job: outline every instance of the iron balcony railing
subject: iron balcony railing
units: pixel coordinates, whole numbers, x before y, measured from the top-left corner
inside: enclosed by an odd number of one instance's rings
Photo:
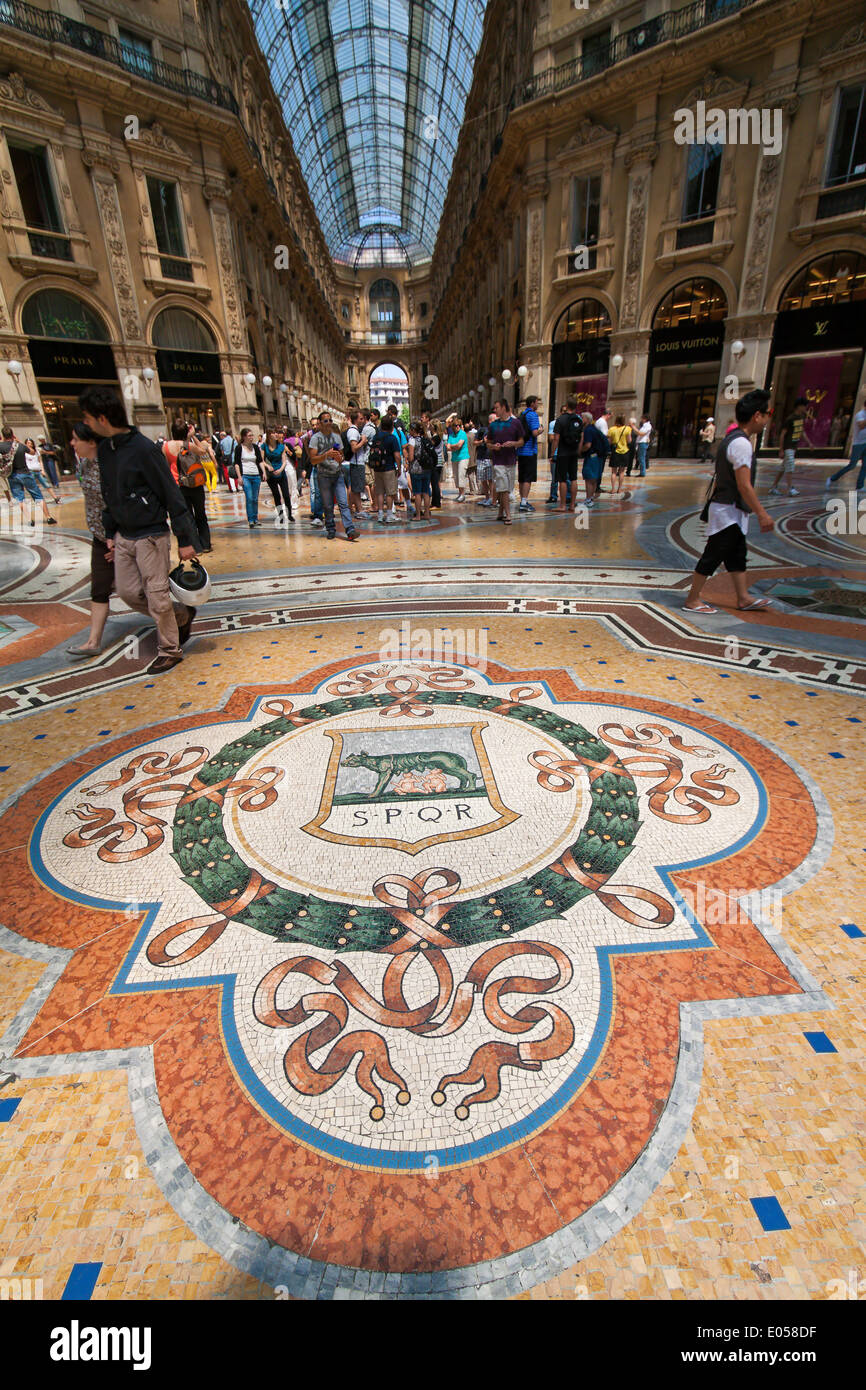
[[[49,42],[63,44],[107,62],[133,75],[185,96],[194,97],[237,114],[240,109],[230,88],[199,74],[172,66],[143,54],[94,27],[53,12],[39,9],[23,0],[0,0],[0,23]]]
[[[659,15],[618,35],[606,46],[539,73],[517,88],[514,105],[520,106],[542,97],[557,93],[590,78],[628,58],[668,41],[678,39],[696,32],[709,25],[738,13],[755,4],[758,0],[696,0],[692,4]]]

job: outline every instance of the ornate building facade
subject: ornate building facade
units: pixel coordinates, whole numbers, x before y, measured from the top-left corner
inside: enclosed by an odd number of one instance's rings
[[[2,0],[0,19],[0,406],[18,435],[48,433],[66,443],[82,381],[120,386],[137,425],[155,437],[175,416],[196,420],[206,429],[309,417],[316,402],[335,405],[345,397],[345,351],[335,273],[243,0],[44,0],[39,4]]]
[[[736,396],[756,385],[772,388],[775,418],[763,445],[776,448],[776,423],[800,394],[811,401],[812,441],[818,453],[842,453],[848,440],[852,405],[864,381],[866,277],[866,32],[859,4],[841,0],[706,0],[685,6],[669,3],[571,5],[567,0],[538,0],[510,22],[532,26],[530,36],[512,35],[513,67],[494,62],[510,7],[491,5],[482,52],[432,266],[434,318],[430,333],[430,369],[440,377],[442,409],[484,409],[502,390],[502,371],[511,372],[507,393],[537,394],[552,418],[572,390],[596,414],[603,405],[627,417],[648,409],[659,432],[659,451],[669,456],[694,457],[699,426],[707,415],[728,423]]]

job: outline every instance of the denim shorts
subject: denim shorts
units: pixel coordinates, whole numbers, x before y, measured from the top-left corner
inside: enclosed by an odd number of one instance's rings
[[[364,490],[366,485],[366,465],[352,462],[349,466],[350,478],[349,486],[351,491],[357,494],[361,494]]]
[[[411,486],[413,495],[424,494],[431,494],[431,472],[428,470],[423,470],[418,473],[410,473]]]
[[[38,502],[42,501],[42,494],[35,475],[28,470],[28,472],[14,472],[10,474],[8,480],[12,496],[17,501],[22,503],[25,499],[25,493]]]

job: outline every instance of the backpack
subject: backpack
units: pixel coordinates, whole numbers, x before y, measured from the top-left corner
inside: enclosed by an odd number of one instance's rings
[[[351,463],[355,457],[348,436],[348,431],[341,431],[341,437],[343,448],[343,456],[345,461]]]
[[[533,431],[528,424],[526,417],[526,411],[522,411],[517,417],[522,429],[524,437],[524,443],[528,443],[533,441]]]
[[[185,444],[178,453],[176,461],[177,465],[179,482],[182,487],[191,488],[203,486],[207,483],[207,474],[201,458],[193,453]]]
[[[422,436],[418,441],[412,467],[412,472],[431,471],[436,467],[438,461],[435,446],[429,438]]]
[[[583,423],[579,415],[571,415],[569,421],[565,427],[565,432],[560,434],[560,447],[564,454],[577,454],[583,433]]]
[[[371,443],[368,455],[367,462],[368,466],[374,471],[384,471],[386,467],[386,462],[382,445],[378,440],[378,433]]]

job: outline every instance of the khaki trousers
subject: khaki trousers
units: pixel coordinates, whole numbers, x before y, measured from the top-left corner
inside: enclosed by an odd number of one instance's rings
[[[114,564],[115,588],[118,595],[131,609],[150,616],[156,624],[158,655],[174,657],[181,655],[178,633],[178,623],[187,620],[187,606],[174,603],[169,587],[168,579],[171,557],[171,538],[169,534],[146,537],[135,540],[117,534],[114,543]]]

